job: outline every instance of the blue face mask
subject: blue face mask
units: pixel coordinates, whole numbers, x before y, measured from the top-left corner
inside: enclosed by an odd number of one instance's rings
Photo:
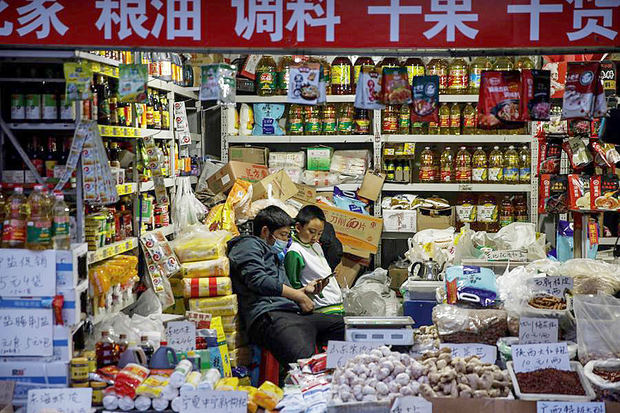
[[[278,257],[281,262],[282,260],[283,262],[286,251],[286,249],[288,245],[288,241],[285,241],[275,238],[275,242],[272,246],[272,248]]]

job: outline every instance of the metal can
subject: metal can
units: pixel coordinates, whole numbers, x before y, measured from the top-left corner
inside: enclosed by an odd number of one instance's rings
[[[88,380],[89,369],[88,360],[86,357],[76,357],[71,360],[71,379],[72,383],[80,383]]]
[[[97,370],[97,366],[96,355],[95,351],[85,351],[82,353],[83,357],[87,358],[88,362],[88,371],[93,373]]]
[[[71,385],[72,388],[87,388],[89,387],[89,383],[87,379],[86,381],[80,382],[72,382]]]
[[[107,383],[103,382],[90,381],[90,386],[93,390],[92,395],[92,402],[93,406],[101,406],[104,394],[104,391],[107,387]]]

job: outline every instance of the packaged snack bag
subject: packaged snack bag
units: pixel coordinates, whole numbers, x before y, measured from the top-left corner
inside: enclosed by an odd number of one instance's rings
[[[381,103],[381,73],[376,67],[370,66],[363,66],[361,69],[356,88],[355,107],[360,109],[375,110],[379,110],[383,109],[383,105]]]
[[[484,71],[481,75],[481,84],[478,107],[478,127],[485,129],[501,128],[520,126],[514,124],[523,120],[521,110],[520,71]]]
[[[221,257],[216,259],[187,263],[182,263],[183,275],[186,278],[220,277],[228,277],[230,273],[229,265],[229,261],[227,257]]]
[[[411,113],[411,122],[438,122],[439,120],[438,114],[439,108],[439,76],[434,75],[432,76],[414,76],[412,88],[413,96],[413,105]]]
[[[213,297],[218,296],[224,296],[232,294],[232,286],[231,279],[227,277],[210,277],[206,278],[183,279],[184,287],[184,297],[188,298]]]
[[[403,67],[384,67],[381,80],[382,82],[382,87],[381,91],[383,98],[382,100],[384,104],[395,105],[411,103],[411,90],[409,85],[407,68]]]
[[[562,119],[590,119],[594,116],[600,117],[607,111],[606,102],[602,82],[600,78],[600,62],[568,62],[562,109]]]
[[[288,103],[311,104],[316,104],[319,96],[319,80],[321,68],[320,64],[316,63],[305,63],[300,65],[294,65],[290,67],[290,71],[287,100]]]
[[[551,103],[550,102],[550,71],[546,70],[523,69],[521,73],[522,99],[523,109],[522,107],[523,120],[527,120],[546,121],[550,120]]]
[[[254,135],[285,135],[278,123],[279,119],[284,115],[285,109],[285,104],[271,104],[267,103],[265,104],[254,104],[254,118],[255,124],[252,133]]]
[[[117,374],[115,379],[114,390],[117,396],[126,396],[133,399],[136,395],[136,389],[145,381],[149,374],[149,369],[140,365],[132,363],[129,363]]]

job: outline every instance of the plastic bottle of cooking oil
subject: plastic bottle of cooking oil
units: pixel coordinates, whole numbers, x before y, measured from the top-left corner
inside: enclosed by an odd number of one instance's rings
[[[453,182],[455,178],[454,173],[454,155],[450,147],[446,147],[442,153],[440,159],[440,182],[448,183]]]
[[[51,242],[51,229],[52,225],[50,205],[48,198],[43,192],[43,185],[35,185],[33,191],[28,198],[27,202],[30,210],[30,214],[27,221],[26,242],[26,248],[36,250],[40,250],[50,248]]]
[[[477,147],[477,148],[473,155],[472,164],[472,181],[478,183],[483,183],[487,181],[488,174],[488,170],[487,157],[482,147]]]
[[[504,160],[502,152],[499,150],[499,146],[494,146],[494,147],[489,156],[488,163],[488,183],[500,183],[504,181],[503,176]]]
[[[70,240],[70,220],[69,209],[64,200],[64,195],[60,192],[55,192],[55,201],[52,208],[52,245],[54,249],[61,250],[67,250],[71,249]]]
[[[471,154],[467,150],[465,146],[461,146],[459,151],[456,157],[456,182],[471,182],[472,178],[472,163]]]
[[[453,103],[450,109],[450,135],[461,135],[461,124],[462,118],[461,109],[458,103]]]
[[[2,238],[2,248],[23,248],[26,240],[26,222],[30,213],[30,209],[23,192],[23,187],[16,186],[12,195],[7,200],[5,204],[4,219]]]
[[[436,176],[435,155],[433,151],[428,146],[421,152],[419,175],[419,181],[423,183],[436,182]]]
[[[450,108],[447,103],[443,103],[440,107],[439,112],[439,134],[444,135],[449,134],[450,128],[450,112],[451,114]]]
[[[512,144],[506,151],[504,155],[504,180],[506,183],[515,184],[519,182],[519,155]]]
[[[525,144],[519,152],[519,183],[530,183],[531,175],[531,155],[528,148]]]

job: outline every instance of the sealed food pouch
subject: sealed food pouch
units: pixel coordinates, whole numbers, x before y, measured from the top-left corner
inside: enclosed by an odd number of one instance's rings
[[[249,413],[256,413],[258,407],[254,399],[258,391],[259,390],[255,387],[251,386],[242,386],[240,385],[238,389],[240,391],[244,391],[249,394],[248,395],[248,400],[247,409]]]
[[[150,371],[149,369],[140,365],[133,363],[129,363],[118,373],[115,379],[114,390],[117,396],[126,396],[132,399],[136,396],[136,390],[145,380],[148,376]]]
[[[185,390],[195,390],[197,387],[201,379],[202,374],[198,371],[192,371],[186,378],[186,380],[184,384],[180,387],[181,392]]]
[[[507,128],[521,126],[518,122],[523,121],[521,98],[521,76],[519,71],[484,71],[481,75],[481,87],[479,96],[478,111],[478,127],[484,129]]]
[[[177,238],[172,242],[172,246],[180,261],[184,263],[208,260],[214,260],[226,256],[226,243],[232,236],[230,232],[224,231],[211,231],[206,227],[200,225],[199,229],[192,231]],[[217,206],[210,211],[219,208]]]
[[[136,391],[136,395],[149,397],[150,398],[159,398],[163,393],[164,389],[168,383],[168,378],[163,376],[155,375],[151,375],[141,384],[137,387]]]
[[[226,377],[221,379],[216,383],[215,390],[222,391],[234,391],[238,389],[239,383],[239,378],[235,377]]]
[[[267,410],[273,410],[280,400],[282,400],[284,393],[282,389],[276,385],[266,380],[258,389],[258,391],[255,396],[254,400],[258,406],[262,407]]]
[[[237,314],[238,310],[237,294],[233,294],[228,296],[204,298],[189,299],[190,310],[195,311],[211,313],[214,316],[233,316]]]
[[[414,76],[412,83],[412,87],[413,103],[411,113],[411,122],[439,122],[439,76],[433,75],[431,76]]]
[[[182,264],[183,275],[186,278],[221,277],[228,277],[230,274],[230,270],[229,259],[226,257],[222,257],[214,260],[209,260],[187,263]]]
[[[201,278],[185,279],[183,280],[184,286],[184,298],[191,298],[210,297],[232,295],[232,286],[231,279],[227,277],[210,277],[208,278]]]

